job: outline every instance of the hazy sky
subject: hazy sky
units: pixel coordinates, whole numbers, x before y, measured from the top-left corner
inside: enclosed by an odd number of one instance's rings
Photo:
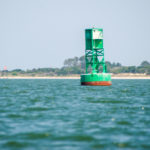
[[[0,69],[1,71],[5,65],[9,70],[17,68],[27,69],[43,67],[62,67],[64,59],[84,55],[85,49],[85,45],[84,32],[85,28],[97,27],[98,28],[103,28],[104,32],[104,40],[105,60],[113,62],[119,62],[125,65],[139,65],[143,59],[150,61],[150,0],[0,0]]]

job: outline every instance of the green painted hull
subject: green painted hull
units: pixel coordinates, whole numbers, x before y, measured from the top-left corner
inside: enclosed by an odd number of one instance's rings
[[[107,73],[96,73],[94,74],[85,74],[81,75],[81,84],[84,85],[90,85],[92,83],[96,85],[103,85],[103,83],[107,85],[108,82],[108,85],[111,85],[111,75]]]

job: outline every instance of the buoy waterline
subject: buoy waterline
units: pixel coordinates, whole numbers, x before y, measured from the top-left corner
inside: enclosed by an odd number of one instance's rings
[[[94,28],[90,29],[85,29],[85,55],[86,69],[86,73],[81,75],[81,85],[85,85],[102,86],[109,86],[112,84],[111,81],[111,76],[108,72],[107,74],[106,66],[104,58],[103,38],[103,29],[97,28]]]

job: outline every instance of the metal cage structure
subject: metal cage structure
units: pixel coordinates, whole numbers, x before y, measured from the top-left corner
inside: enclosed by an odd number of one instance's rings
[[[86,29],[85,32],[85,41],[86,43],[85,48],[86,46],[85,51],[85,55],[86,69],[86,73],[90,73],[89,67],[93,68],[92,69],[92,73],[99,73],[100,71],[102,72],[105,73],[106,71],[106,67],[104,57],[103,39],[103,29],[91,28],[93,29]],[[100,68],[100,67],[102,64],[103,70],[101,71]]]

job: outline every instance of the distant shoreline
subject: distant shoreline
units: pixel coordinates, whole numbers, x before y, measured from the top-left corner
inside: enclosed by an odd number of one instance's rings
[[[1,75],[0,79],[80,79],[80,76],[67,76],[53,77],[23,77],[19,76],[13,77],[14,76],[5,77],[7,76],[3,77]],[[115,79],[150,79],[150,76],[113,76],[110,78]]]

